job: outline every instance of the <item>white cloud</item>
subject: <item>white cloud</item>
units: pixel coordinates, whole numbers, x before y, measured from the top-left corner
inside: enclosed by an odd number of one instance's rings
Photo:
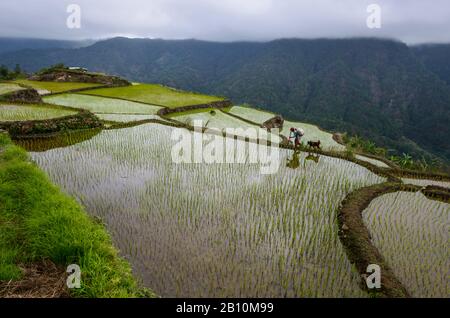
[[[399,1],[395,0],[212,0],[98,0],[94,1],[88,0],[1,0],[0,5],[2,16],[0,20],[0,36],[54,38],[103,38],[120,34],[124,34],[139,37],[182,38],[192,38],[221,41],[242,40],[267,40],[283,37],[313,38],[320,37],[376,36],[395,38],[411,43],[422,42],[450,42],[450,0],[436,0],[432,2],[420,0]],[[82,29],[66,29],[66,6],[72,3],[80,4],[82,11]],[[365,22],[367,17],[366,7],[373,2],[379,4],[382,9],[382,29],[368,29]]]

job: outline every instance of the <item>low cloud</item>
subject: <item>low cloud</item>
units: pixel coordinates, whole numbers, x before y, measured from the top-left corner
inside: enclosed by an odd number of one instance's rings
[[[125,36],[175,39],[192,38],[219,41],[253,40],[260,41],[290,37],[306,38],[363,36],[396,38],[408,43],[439,42],[450,42],[450,1],[444,0],[425,1],[421,0],[398,1],[392,0],[281,0],[130,0],[126,1],[112,0],[39,0],[1,0],[0,5],[2,16],[0,23],[0,36],[64,39],[104,38],[120,35]],[[379,4],[382,10],[382,27],[378,29],[370,29],[366,27],[367,6],[372,3]],[[69,4],[78,4],[81,9],[81,29],[70,29],[65,25],[68,14],[65,10]]]

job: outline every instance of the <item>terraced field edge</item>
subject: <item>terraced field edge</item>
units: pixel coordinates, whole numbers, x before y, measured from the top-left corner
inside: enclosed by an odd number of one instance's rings
[[[391,298],[410,297],[410,295],[403,285],[395,276],[376,247],[372,244],[370,234],[363,221],[362,213],[368,206],[372,200],[384,194],[400,191],[416,192],[421,190],[423,187],[407,184],[388,182],[362,188],[352,192],[343,200],[338,210],[338,234],[350,261],[354,264],[361,276],[361,287],[367,291],[371,296],[378,297],[387,297]],[[368,289],[365,279],[367,278],[367,268],[369,264],[376,264],[380,266],[381,270],[381,289]]]
[[[152,291],[140,287],[132,274],[130,265],[118,255],[118,251],[113,246],[110,236],[102,224],[88,216],[84,209],[72,198],[60,191],[36,165],[30,162],[28,155],[24,150],[12,144],[8,135],[2,131],[0,135],[0,272],[0,296],[11,294],[9,289],[14,287],[16,282],[26,280],[29,273],[26,269],[39,267],[42,263],[55,264],[56,268],[55,273],[64,276],[55,278],[55,284],[65,280],[65,268],[70,264],[78,264],[81,270],[81,288],[67,290],[60,293],[75,297],[155,297]],[[37,297],[44,297],[44,295],[33,295]]]
[[[12,121],[0,122],[0,129],[8,131],[12,138],[19,138],[25,136],[39,136],[72,130],[89,129],[102,127],[103,125],[99,118],[90,112],[82,109],[79,113],[72,115],[50,119],[21,121]]]

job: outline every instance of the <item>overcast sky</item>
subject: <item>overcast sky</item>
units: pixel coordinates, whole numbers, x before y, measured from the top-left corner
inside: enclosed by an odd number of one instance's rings
[[[0,36],[63,39],[95,39],[119,36],[177,39],[192,38],[219,41],[254,40],[259,41],[290,37],[304,38],[370,36],[394,38],[410,44],[429,42],[450,42],[450,0],[280,0],[82,0],[0,0]],[[381,9],[381,29],[371,29],[367,27],[367,5],[377,3]],[[66,11],[69,4],[78,4],[81,9],[81,29],[71,29],[67,27],[66,22],[69,15]]]

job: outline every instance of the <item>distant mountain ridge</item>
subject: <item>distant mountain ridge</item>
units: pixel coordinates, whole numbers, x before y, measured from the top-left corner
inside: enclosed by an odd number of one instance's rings
[[[10,38],[0,37],[0,54],[7,52],[13,52],[25,49],[44,49],[67,48],[76,48],[88,46],[93,44],[96,42],[93,40],[71,41],[67,40],[60,40],[38,39],[16,38]]]
[[[410,47],[400,42],[376,39],[323,39],[313,40],[287,39],[261,43],[245,42],[223,43],[189,40],[160,40],[115,38],[95,43],[91,46],[74,49],[53,49],[27,50],[0,54],[0,63],[12,66],[18,63],[27,71],[35,71],[43,67],[61,62],[70,65],[84,66],[92,70],[123,76],[133,81],[156,82],[184,89],[229,97],[236,103],[247,102],[297,120],[312,122],[330,130],[345,131],[372,139],[387,147],[417,155],[434,154],[450,162],[450,87],[446,82],[446,71],[436,65],[441,63],[436,54],[427,55],[415,47]]]

